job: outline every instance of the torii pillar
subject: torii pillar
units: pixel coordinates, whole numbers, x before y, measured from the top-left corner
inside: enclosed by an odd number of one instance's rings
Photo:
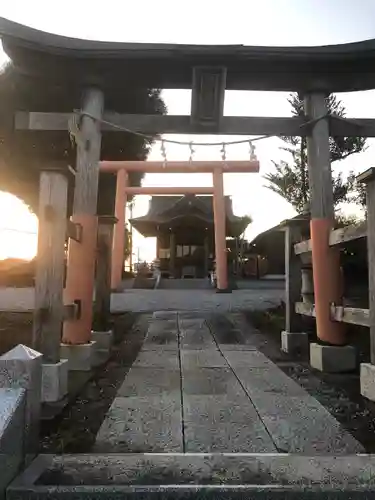
[[[128,185],[128,174],[126,170],[120,169],[117,173],[116,191],[115,210],[115,217],[117,218],[117,222],[114,228],[114,232],[112,254],[111,281],[111,286],[112,290],[116,290],[120,287],[124,267],[125,245],[125,234],[126,212],[127,194],[126,189]]]
[[[330,233],[334,226],[334,213],[332,179],[330,160],[329,133],[327,110],[324,93],[316,92],[308,94],[305,98],[305,109],[308,120],[312,120],[311,131],[307,138],[308,165],[311,196],[311,220],[310,224],[311,234],[314,290],[317,332],[318,342],[310,345],[310,362],[313,367],[322,371],[340,372],[354,369],[356,364],[355,350],[350,346],[346,346],[345,327],[343,323],[334,322],[331,318],[330,308],[331,304],[342,305],[342,298],[343,292],[339,249],[330,247],[329,240]]]
[[[84,97],[83,110],[98,119],[95,120],[88,116],[82,116],[81,135],[80,140],[77,145],[77,163],[72,221],[82,226],[82,240],[78,242],[70,240],[69,246],[65,298],[69,303],[76,302],[80,307],[80,317],[77,319],[65,321],[63,327],[61,358],[70,359],[76,359],[75,348],[84,345],[91,350],[91,331],[93,315],[92,303],[93,299],[97,233],[97,204],[101,142],[100,120],[103,114],[104,102],[104,96],[102,91],[95,88],[87,89]],[[74,366],[72,361],[71,369],[89,369],[92,367]]]
[[[219,168],[215,168],[213,171],[213,184],[214,190],[213,203],[215,238],[215,250],[216,268],[217,290],[219,293],[228,292],[228,277],[227,260],[226,237],[226,213],[224,193],[223,182],[223,171]]]

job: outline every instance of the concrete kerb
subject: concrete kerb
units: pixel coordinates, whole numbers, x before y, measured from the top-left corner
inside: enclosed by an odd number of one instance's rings
[[[349,455],[338,457],[280,454],[216,454],[212,453],[183,455],[178,453],[172,455],[156,454],[149,456],[139,453],[135,455],[86,455],[74,456],[66,455],[61,457],[41,455],[19,476],[13,481],[7,490],[7,500],[54,498],[58,496],[66,498],[122,498],[126,495],[144,499],[164,498],[169,499],[209,499],[222,498],[239,500],[248,495],[257,499],[286,498],[295,500],[303,498],[358,499],[375,497],[374,486],[375,456],[371,455]],[[65,466],[70,470],[72,483],[61,485],[55,484],[43,484],[42,475],[49,471],[60,470],[63,474]],[[75,483],[79,479],[82,466],[85,470],[84,475],[90,470],[89,475],[96,477],[95,485],[91,484],[88,477],[84,485]],[[145,484],[140,482],[140,474],[145,474]],[[176,486],[177,474],[181,482]],[[115,472],[110,480],[109,471]],[[197,478],[192,485],[192,478]],[[98,481],[99,476],[103,481]]]

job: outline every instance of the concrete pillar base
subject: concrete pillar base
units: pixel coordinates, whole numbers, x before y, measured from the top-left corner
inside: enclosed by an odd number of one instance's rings
[[[286,353],[293,354],[297,354],[301,353],[308,352],[309,347],[309,343],[308,334],[304,332],[296,332],[298,333],[283,331],[281,333],[281,350]]]
[[[332,346],[322,345],[315,343],[310,343],[310,363],[312,367],[323,372],[334,373],[338,373],[351,371],[355,369],[357,364],[357,357],[355,348],[351,346]]]
[[[370,363],[362,363],[360,366],[360,385],[361,395],[372,401],[375,401],[375,366]]]
[[[91,337],[94,342],[96,342],[96,350],[93,363],[95,367],[105,363],[109,358],[110,354],[110,350],[113,343],[113,333],[112,329],[107,331],[91,331]]]
[[[98,350],[105,349],[109,350],[111,347],[113,343],[113,330],[109,330],[107,331],[92,331],[91,333],[91,337],[92,341],[96,342],[96,347]]]
[[[96,346],[96,342],[91,341],[91,342],[84,344],[75,345],[67,344],[61,344],[60,353],[62,359],[68,359],[68,370],[73,371],[90,371],[94,365],[95,357]]]
[[[68,394],[68,362],[65,358],[56,364],[42,363],[42,385],[41,398],[42,402],[50,403],[62,400]]]

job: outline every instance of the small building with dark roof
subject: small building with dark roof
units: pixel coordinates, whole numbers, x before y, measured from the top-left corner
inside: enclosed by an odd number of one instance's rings
[[[205,277],[211,268],[214,258],[214,222],[212,196],[202,196],[189,195],[185,196],[153,196],[150,201],[148,213],[143,216],[129,220],[133,227],[145,237],[157,237],[157,258],[160,262],[160,267],[163,274],[168,274],[172,277],[178,278],[185,277]],[[232,201],[228,195],[225,199],[226,209],[226,231],[227,237],[235,238],[243,233],[249,222],[248,217],[238,217],[233,214]]]
[[[298,215],[290,219],[281,222],[275,226],[257,235],[249,244],[246,253],[247,258],[252,255],[257,256],[259,261],[261,261],[261,266],[258,266],[258,277],[266,274],[271,275],[285,275],[285,228],[288,223],[298,223],[301,228],[301,232],[307,240],[309,237],[309,226],[310,218],[308,214]]]

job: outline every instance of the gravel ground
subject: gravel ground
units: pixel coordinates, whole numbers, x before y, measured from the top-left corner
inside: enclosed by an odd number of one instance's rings
[[[259,287],[255,283],[253,289],[236,290],[231,293],[219,294],[212,290],[206,290],[202,289],[196,290],[136,290],[127,290],[122,293],[117,293],[112,295],[111,308],[113,312],[133,311],[134,312],[151,312],[159,310],[170,310],[189,311],[210,312],[214,311],[221,312],[258,309],[261,310],[276,306],[281,302],[284,296],[284,290],[280,288],[275,288],[271,285]]]
[[[284,291],[280,283],[258,282],[252,282],[252,288],[236,290],[228,294],[218,294],[213,290],[162,290],[128,289],[121,293],[112,293],[111,308],[113,313],[130,312],[152,312],[158,310],[213,311],[226,311],[254,309],[266,309],[278,305],[284,297]],[[32,311],[34,306],[34,288],[0,288],[0,311]]]
[[[142,344],[146,332],[147,316],[140,318],[135,315],[126,314],[114,318],[114,327],[116,343],[109,361],[85,387],[81,394],[73,403],[66,407],[62,414],[52,421],[43,421],[41,428],[41,453],[82,453],[89,452],[95,441],[96,435],[117,392],[137,355]]]
[[[375,403],[369,401],[361,396],[360,391],[359,372],[343,374],[332,374],[322,373],[311,368],[305,355],[298,359],[282,352],[280,348],[280,330],[273,325],[267,325],[264,321],[257,325],[257,330],[253,328],[248,330],[251,337],[251,342],[289,376],[302,386],[305,390],[319,401],[365,448],[368,453],[375,453]],[[366,348],[368,336],[368,330],[357,332],[357,345],[360,361],[366,361],[368,351]],[[246,314],[248,323],[252,326],[254,322],[251,312]],[[350,336],[355,337],[352,331]]]

